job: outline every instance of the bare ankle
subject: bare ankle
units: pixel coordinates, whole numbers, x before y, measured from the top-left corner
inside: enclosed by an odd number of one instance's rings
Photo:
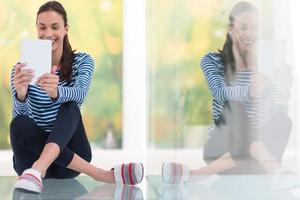
[[[194,170],[190,170],[190,176],[194,176],[205,175],[210,175],[214,174],[210,167],[205,166]]]
[[[113,183],[115,182],[114,177],[114,172],[111,170],[109,171],[98,168],[95,172],[96,173],[91,174],[91,177],[97,181],[99,181],[109,183]]]
[[[45,177],[46,172],[46,168],[42,165],[43,164],[38,161],[36,161],[32,166],[32,168],[40,172],[43,179],[43,177]]]

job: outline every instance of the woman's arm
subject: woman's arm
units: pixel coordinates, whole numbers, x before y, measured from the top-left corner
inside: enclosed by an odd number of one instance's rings
[[[56,100],[54,100],[58,103],[62,103],[72,101],[74,101],[78,103],[78,105],[81,105],[89,89],[94,69],[94,61],[89,55],[85,55],[85,56],[82,61],[81,63],[80,61],[78,68],[78,72],[75,78],[75,81],[74,86],[70,87],[64,86],[58,86],[58,96]]]
[[[12,93],[13,107],[13,117],[15,117],[19,115],[28,115],[28,98],[26,97],[24,101],[20,101],[17,97],[17,93],[15,88],[13,80],[14,80],[15,70],[15,66],[14,66],[11,72],[10,80],[10,84]]]
[[[240,86],[227,86],[225,82],[224,77],[218,70],[218,66],[217,65],[212,59],[209,55],[206,55],[201,61],[201,67],[203,72],[205,76],[209,87],[212,93],[213,98],[217,101],[221,103],[223,103],[230,100],[233,100],[241,102],[248,102],[250,99],[249,93],[250,87],[250,85]]]

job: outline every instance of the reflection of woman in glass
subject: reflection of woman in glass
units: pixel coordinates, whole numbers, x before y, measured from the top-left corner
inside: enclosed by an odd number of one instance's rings
[[[265,77],[260,74],[256,73],[256,44],[258,37],[258,21],[259,15],[257,10],[252,4],[245,2],[240,2],[235,5],[230,14],[227,36],[223,49],[216,53],[210,53],[203,58],[201,63],[201,67],[207,80],[209,88],[212,93],[213,99],[213,117],[215,126],[209,132],[209,136],[204,148],[204,152],[203,156],[208,165],[195,170],[189,170],[186,166],[175,163],[165,163],[163,166],[163,177],[166,182],[182,182],[196,176],[220,173],[291,173],[280,165],[280,161],[286,147],[289,138],[291,127],[291,122],[286,113],[287,108],[278,104],[277,105],[276,90]]]
[[[36,85],[28,85],[33,77],[33,71],[25,67],[25,64],[19,63],[14,66],[11,76],[11,84],[13,96],[13,118],[10,128],[10,133],[11,143],[14,155],[13,159],[15,172],[20,176],[15,187],[39,193],[43,190],[42,178],[55,178],[60,179],[77,177],[80,173],[84,173],[99,181],[113,183],[115,182],[125,184],[137,184],[142,180],[143,174],[143,165],[138,163],[125,164],[117,166],[112,170],[105,170],[94,166],[89,163],[91,160],[91,149],[87,138],[79,109],[88,91],[92,78],[94,67],[94,61],[87,53],[75,53],[72,49],[68,39],[68,28],[67,15],[65,10],[61,4],[55,1],[50,1],[41,6],[38,11],[36,19],[37,34],[39,39],[46,39],[52,41],[52,66],[51,73],[45,74],[38,78]]]

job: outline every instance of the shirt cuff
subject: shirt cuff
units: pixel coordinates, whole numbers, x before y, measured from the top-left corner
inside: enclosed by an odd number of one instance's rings
[[[65,95],[66,97],[65,92],[65,91],[63,86],[58,86],[57,89],[57,94],[58,92],[57,97],[56,99],[52,99],[54,103],[63,103],[65,100]]]
[[[26,108],[28,101],[27,94],[25,100],[24,101],[20,101],[17,97],[17,94],[15,94],[14,101],[15,107],[19,109],[17,110],[26,110]]]
[[[242,86],[244,87],[243,89],[244,93],[243,91],[243,97],[242,98],[247,102],[251,101],[250,90],[250,85],[245,85],[247,86]]]

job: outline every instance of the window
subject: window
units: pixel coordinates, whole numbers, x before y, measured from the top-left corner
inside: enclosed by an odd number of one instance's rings
[[[118,0],[94,0],[87,3],[84,1],[75,2],[66,0],[61,2],[67,11],[70,26],[69,33],[70,42],[73,48],[83,52],[89,53],[95,60],[95,69],[91,87],[83,105],[81,111],[85,125],[86,131],[93,146],[104,148],[122,148],[122,121],[123,117],[122,110],[122,76],[123,54],[123,2]],[[6,148],[10,148],[9,141],[9,125],[11,120],[12,112],[10,85],[10,77],[11,67],[19,60],[19,45],[22,38],[36,38],[35,21],[37,10],[45,1],[39,0],[40,1],[21,2],[16,0],[8,1],[9,0],[0,2],[1,12],[0,29],[0,49],[2,49],[0,57],[1,66],[0,71],[0,78],[1,84],[0,91],[1,95],[0,112],[0,149]]]

